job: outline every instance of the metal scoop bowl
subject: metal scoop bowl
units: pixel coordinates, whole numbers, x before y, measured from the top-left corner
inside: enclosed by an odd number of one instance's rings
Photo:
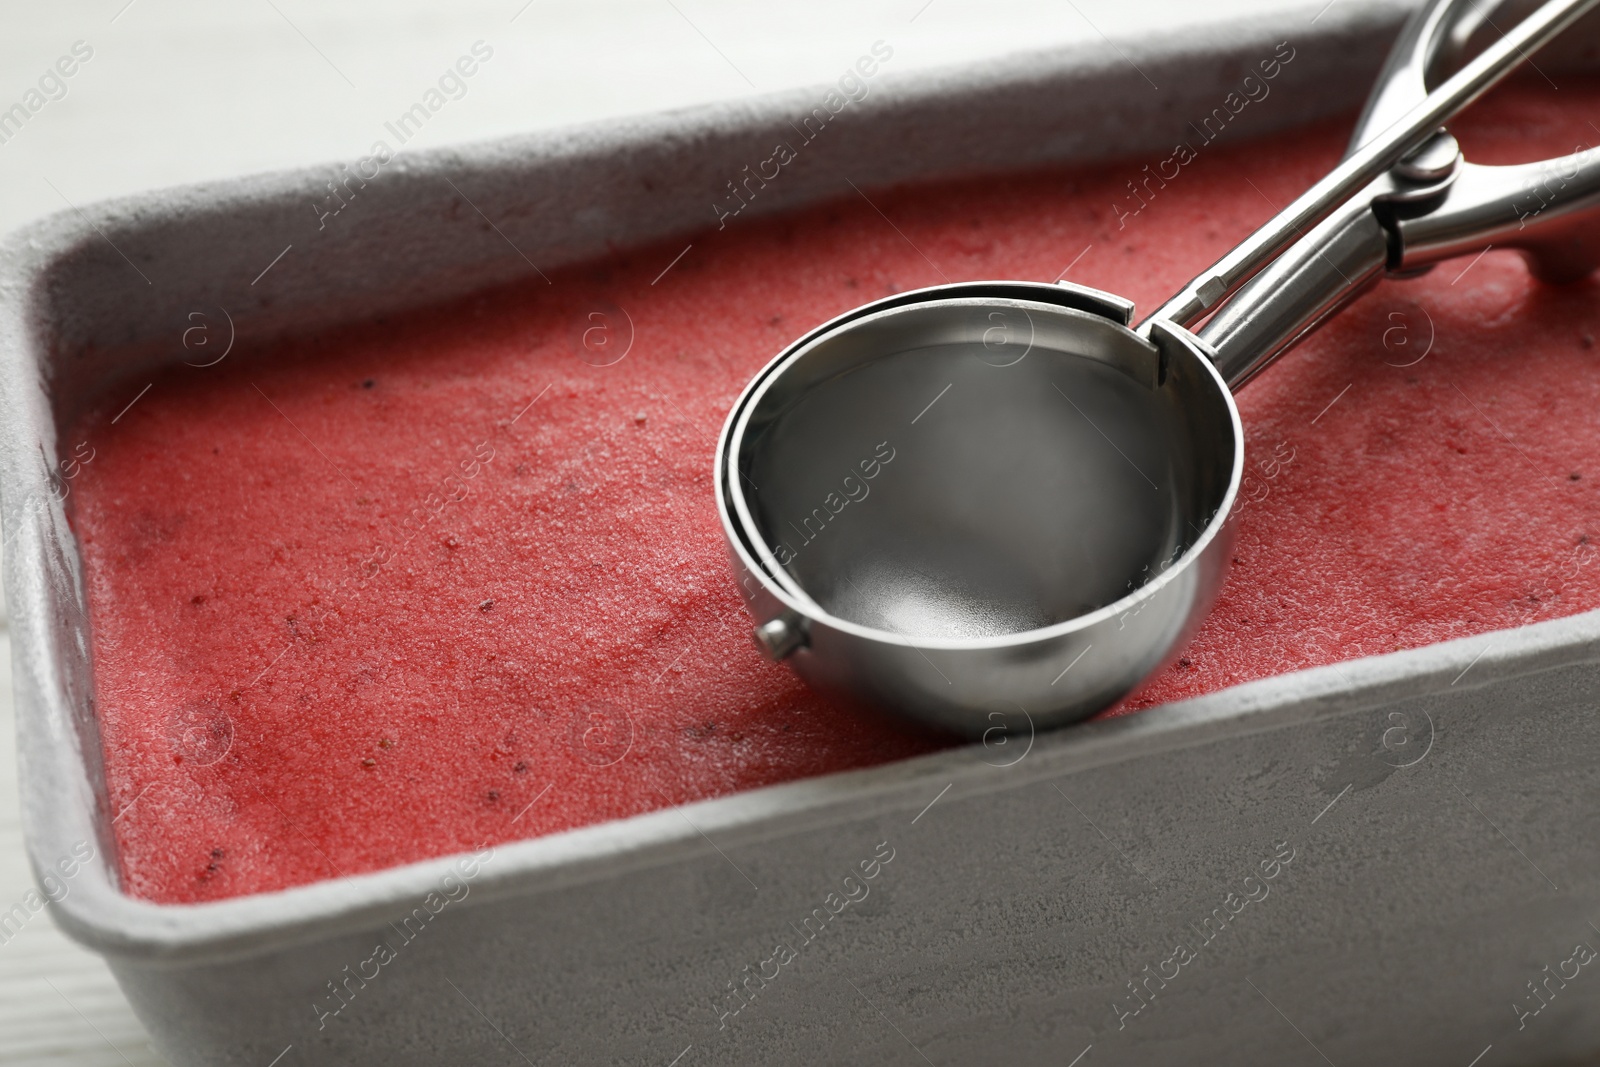
[[[1171,330],[1148,340],[1128,329],[1129,305],[1074,287],[992,282],[924,290],[866,306],[801,343],[748,394],[726,439],[742,491],[728,495],[751,573],[762,644],[816,685],[848,689],[959,731],[990,725],[990,712],[1025,711],[1038,726],[1079,718],[1119,698],[1183,642],[1213,601],[1231,549],[1226,519],[1242,473],[1241,428],[1229,390],[1204,353]]]

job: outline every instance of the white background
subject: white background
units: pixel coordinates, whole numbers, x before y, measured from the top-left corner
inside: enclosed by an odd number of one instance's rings
[[[95,54],[68,82],[67,96],[47,103],[0,151],[0,232],[74,205],[152,188],[361,156],[385,120],[404,110],[475,40],[492,46],[495,57],[413,142],[423,147],[828,82],[879,38],[895,46],[894,74],[1036,48],[1096,42],[1109,49],[1134,43],[1143,34],[1282,7],[1316,14],[1328,0],[751,0],[566,0],[453,0],[449,4],[402,0],[313,4],[308,0],[117,0],[45,4],[0,2],[0,111],[18,101],[44,71],[81,39]],[[160,1065],[102,962],[69,943],[42,913],[0,950],[0,1064]],[[30,886],[18,822],[9,644],[0,602],[0,910],[8,909]]]

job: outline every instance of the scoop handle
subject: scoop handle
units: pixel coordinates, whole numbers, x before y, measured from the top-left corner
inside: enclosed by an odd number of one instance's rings
[[[1196,323],[1296,243],[1307,239],[1316,227],[1387,172],[1423,143],[1451,117],[1475,100],[1528,57],[1596,5],[1600,0],[1548,0],[1378,133],[1353,150],[1338,166],[1207,270],[1188,283],[1153,315],[1186,327]],[[1413,18],[1423,18],[1458,7],[1456,0],[1435,0]]]
[[[1566,157],[1516,166],[1481,166],[1465,162],[1439,203],[1424,213],[1399,213],[1392,219],[1391,269],[1410,274],[1446,258],[1477,253],[1492,246],[1522,251],[1534,276],[1547,283],[1571,282],[1594,272],[1600,261],[1600,148],[1580,144]],[[1478,0],[1446,0],[1424,8],[1408,21],[1396,42],[1352,136],[1349,151],[1355,151],[1427,96],[1427,75],[1453,63],[1475,35],[1494,31],[1495,5]]]
[[[1212,348],[1218,369],[1231,388],[1238,389],[1333,314],[1387,276],[1421,273],[1440,261],[1499,248],[1521,251],[1536,279],[1553,285],[1580,280],[1600,268],[1600,146],[1553,160],[1514,166],[1480,166],[1465,162],[1422,214],[1382,198],[1393,190],[1376,189],[1347,203],[1251,280],[1195,334]]]
[[[1516,166],[1480,166],[1465,162],[1420,214],[1390,199],[1393,189],[1376,182],[1369,194],[1349,201],[1251,280],[1195,334],[1214,349],[1213,359],[1230,387],[1237,389],[1333,314],[1389,274],[1408,275],[1425,271],[1440,261],[1499,248],[1521,251],[1536,279],[1557,285],[1582,279],[1600,267],[1600,146],[1556,159]]]
[[[1414,275],[1442,260],[1498,247],[1522,250],[1535,276],[1550,283],[1581,279],[1600,265],[1600,149],[1587,147],[1560,159],[1518,166],[1486,167],[1463,162],[1454,139],[1442,129],[1267,264],[1196,332],[1210,346],[1223,377],[1236,390],[1333,314],[1389,273]],[[1477,0],[1440,0],[1418,11],[1402,30],[1352,137],[1349,152],[1353,156],[1428,97],[1426,73],[1456,59],[1452,53],[1489,19]]]
[[[1390,236],[1365,198],[1348,201],[1254,277],[1195,334],[1212,349],[1213,360],[1224,380],[1235,391],[1323,322],[1381,280],[1388,262]]]
[[[1524,254],[1532,274],[1541,281],[1558,284],[1579,280],[1600,267],[1600,147],[1587,147],[1559,159],[1514,166],[1479,166],[1467,163],[1436,209],[1413,218],[1398,218],[1394,224],[1400,247],[1398,269],[1406,272],[1425,268],[1439,261],[1492,248],[1512,248]]]

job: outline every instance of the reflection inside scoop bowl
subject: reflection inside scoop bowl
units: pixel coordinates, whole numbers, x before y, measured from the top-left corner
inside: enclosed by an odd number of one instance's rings
[[[979,282],[907,293],[860,309],[800,340],[753,381],[730,414],[718,452],[719,509],[762,646],[817,685],[845,688],[922,719],[976,736],[991,725],[982,710],[1002,701],[1022,709],[1041,728],[1083,718],[1122,697],[1168,658],[1211,604],[1228,557],[1226,518],[1242,472],[1241,430],[1230,392],[1204,353],[1182,330],[1156,330],[1148,340],[1128,329],[1129,305],[1082,287]]]

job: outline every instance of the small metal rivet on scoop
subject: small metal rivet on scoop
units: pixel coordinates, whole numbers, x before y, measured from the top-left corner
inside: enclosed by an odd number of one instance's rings
[[[754,628],[753,635],[758,647],[766,658],[773,662],[782,661],[805,644],[805,637],[802,623],[798,616],[792,613],[787,613]]]

